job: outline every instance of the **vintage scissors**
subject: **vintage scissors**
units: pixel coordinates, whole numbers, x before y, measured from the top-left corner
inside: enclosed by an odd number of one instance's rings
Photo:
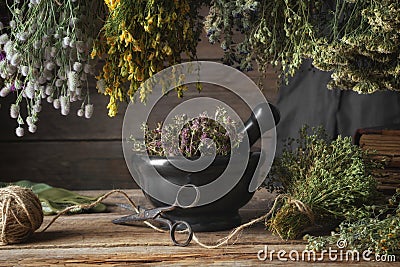
[[[164,213],[170,211],[174,210],[177,206],[169,206],[151,209],[146,209],[138,206],[139,213],[129,215],[116,219],[111,222],[118,224],[128,225],[133,222],[152,220],[168,225],[170,231],[170,237],[174,245],[183,247],[188,245],[191,241],[193,237],[193,232],[191,227],[188,222],[182,221],[173,221],[166,217],[165,217]],[[187,232],[186,240],[182,242],[177,242],[176,235],[177,231],[180,232]],[[120,205],[123,207],[132,210],[132,209],[124,205]]]

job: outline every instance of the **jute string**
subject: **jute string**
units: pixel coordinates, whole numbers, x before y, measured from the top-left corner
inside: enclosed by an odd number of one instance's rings
[[[33,232],[39,228],[43,221],[43,214],[39,200],[35,194],[29,189],[23,188],[16,186],[12,186],[5,188],[0,188],[0,209],[2,217],[0,223],[2,227],[1,237],[0,241],[6,244],[18,243],[26,240]],[[300,201],[291,199],[287,195],[281,194],[276,197],[269,212],[261,216],[239,226],[232,230],[230,234],[220,239],[213,245],[209,245],[201,242],[194,232],[192,240],[201,247],[209,249],[214,249],[227,244],[233,238],[241,233],[245,229],[253,225],[262,221],[266,221],[276,210],[278,205],[281,200],[286,199],[289,203],[293,204],[298,208],[300,212],[305,213],[310,219],[314,216],[310,208]],[[52,219],[40,232],[46,231],[59,217],[74,209],[89,209],[94,207],[110,196],[117,193],[123,195],[132,206],[135,212],[139,212],[137,206],[127,194],[122,190],[116,189],[104,194],[95,201],[89,204],[75,205],[66,208],[56,215]],[[160,228],[147,221],[143,221],[145,225],[159,232],[169,232]]]
[[[288,204],[292,204],[296,206],[296,207],[299,211],[307,216],[311,222],[311,224],[314,224],[315,220],[314,214],[310,207],[303,203],[302,201],[290,198],[289,196],[286,196]]]
[[[43,221],[43,214],[40,202],[37,196],[29,189],[17,186],[8,186],[10,187],[0,188],[0,224],[1,228],[0,239],[0,243],[7,244],[21,243],[29,238],[32,233],[40,227]]]
[[[313,225],[315,222],[315,217],[313,212],[310,207],[301,201],[296,199],[294,199],[287,195],[280,195],[287,201],[285,202],[289,205],[294,205],[300,213],[301,213],[307,216],[310,221],[311,224]],[[282,239],[285,239],[283,234],[277,229],[275,229],[276,234]]]

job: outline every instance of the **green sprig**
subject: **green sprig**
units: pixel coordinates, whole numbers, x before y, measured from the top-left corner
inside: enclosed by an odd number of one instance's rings
[[[289,196],[277,213],[267,222],[267,226],[274,232],[278,234],[284,239],[299,238],[307,227],[328,222],[351,221],[364,216],[366,212],[362,205],[369,203],[376,195],[376,182],[371,175],[372,169],[378,165],[369,160],[366,153],[352,143],[350,138],[341,136],[330,142],[322,128],[313,129],[311,134],[306,126],[300,130],[300,137],[296,140],[292,139],[288,141],[284,152],[281,157],[275,160],[270,176],[271,181],[281,183],[285,194]]]

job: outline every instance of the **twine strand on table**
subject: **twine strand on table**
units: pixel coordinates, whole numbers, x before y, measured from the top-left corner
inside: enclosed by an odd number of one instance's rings
[[[218,242],[214,245],[207,245],[199,241],[199,240],[194,233],[193,236],[193,241],[199,245],[204,248],[210,249],[214,249],[229,243],[227,242],[243,230],[259,222],[267,220],[272,214],[275,210],[278,204],[280,199],[286,197],[283,195],[278,195],[274,200],[274,202],[269,212],[261,216],[241,225],[232,230],[232,232],[227,236],[217,241]]]
[[[135,211],[135,212],[139,213],[137,206],[128,195],[125,191],[119,189],[115,189],[99,197],[96,201],[89,204],[83,204],[71,206],[66,208],[60,212],[54,217],[52,219],[47,225],[41,232],[43,232],[47,230],[59,217],[67,213],[72,210],[77,209],[90,209],[101,203],[102,201],[106,199],[111,195],[115,194],[116,193],[122,194],[128,201],[132,206]],[[146,221],[144,223],[148,226],[158,231],[160,231],[164,232],[165,230],[160,229],[154,226],[150,223]]]
[[[1,237],[1,241],[5,244],[18,243],[24,241],[36,230],[41,226],[43,219],[43,214],[39,200],[35,194],[29,189],[16,186],[11,186],[6,188],[2,188],[0,206],[1,215],[0,222],[2,222]],[[230,234],[216,241],[215,245],[209,245],[201,242],[197,236],[193,233],[193,241],[201,247],[209,249],[214,249],[227,244],[233,238],[239,234],[245,229],[253,225],[262,221],[266,222],[269,217],[275,212],[281,200],[286,200],[288,204],[293,204],[301,212],[307,215],[313,221],[314,217],[310,208],[302,202],[298,200],[291,199],[288,195],[280,194],[275,197],[272,207],[267,213],[261,216],[239,226],[232,230]],[[59,217],[75,209],[91,209],[115,193],[122,194],[131,205],[134,211],[139,213],[138,207],[125,191],[119,189],[115,189],[101,196],[95,201],[89,204],[83,204],[67,207],[56,215],[51,220],[40,232],[46,231]],[[148,221],[144,221],[145,225],[159,232],[169,232],[160,228]],[[188,230],[177,231],[183,233]],[[12,218],[12,224],[8,218]],[[21,212],[23,215],[21,218]]]
[[[192,239],[195,243],[204,248],[210,249],[214,249],[222,246],[228,244],[228,242],[242,231],[247,228],[259,222],[267,220],[275,210],[280,200],[284,198],[289,198],[285,195],[281,194],[276,197],[272,206],[269,212],[261,216],[239,226],[232,230],[230,234],[218,240],[216,244],[212,245],[208,245],[200,241],[194,232]],[[55,216],[42,231],[42,232],[49,228],[59,217],[71,210],[76,208],[85,209],[89,209],[97,205],[111,195],[115,193],[119,193],[123,195],[129,202],[132,206],[135,212],[139,212],[137,206],[127,194],[122,190],[115,189],[109,192],[98,198],[95,202],[85,205],[78,205],[69,207],[65,209]],[[160,228],[147,221],[144,221],[144,225],[145,224],[151,228],[159,232],[167,232],[169,231]],[[298,203],[299,207],[303,207],[304,205]],[[184,230],[179,232],[184,232]]]

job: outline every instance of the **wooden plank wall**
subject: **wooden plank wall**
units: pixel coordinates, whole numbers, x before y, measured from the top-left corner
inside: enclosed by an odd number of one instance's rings
[[[9,118],[9,106],[14,100],[13,96],[0,99],[1,106],[0,111],[0,181],[6,182],[27,179],[37,182],[44,182],[52,185],[69,189],[95,189],[136,188],[127,168],[123,156],[121,142],[121,130],[126,104],[122,104],[119,109],[120,113],[114,118],[108,118],[106,107],[108,101],[107,97],[97,94],[92,81],[91,90],[91,100],[95,106],[93,117],[89,120],[80,118],[73,114],[64,117],[47,102],[43,104],[43,110],[40,114],[37,133],[33,134],[27,133],[25,137],[19,138],[15,137],[16,120]],[[216,98],[235,108],[243,119],[247,118],[251,111],[232,93],[222,88],[205,86],[200,95]],[[165,97],[157,105],[155,115],[151,120],[158,121],[164,120],[165,113],[181,101],[199,96],[195,90],[187,92],[184,98],[180,100],[172,95]],[[219,61],[222,56],[222,51],[218,45],[210,45],[204,35],[198,47],[198,59],[203,60]],[[263,85],[263,92],[269,101],[274,102],[276,97],[277,89],[277,77],[272,69],[262,81]],[[256,71],[247,74],[257,82],[259,75]],[[70,111],[76,113],[78,106],[73,106]]]

